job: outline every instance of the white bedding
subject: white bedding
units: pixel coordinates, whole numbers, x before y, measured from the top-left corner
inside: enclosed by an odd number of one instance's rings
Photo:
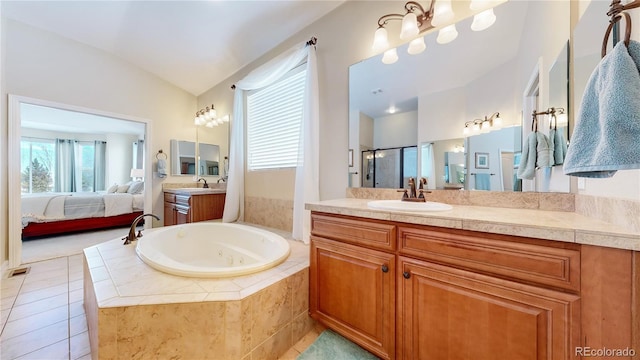
[[[22,212],[22,227],[27,226],[29,222],[43,222],[92,217],[101,217],[114,216],[133,212],[143,210],[144,206],[144,194],[116,193],[100,193],[56,193],[26,194],[22,196],[21,206]],[[68,203],[65,208],[65,199],[73,196],[75,201],[83,197],[88,199],[96,197],[101,197],[104,207],[96,211],[95,204],[90,209],[88,206],[84,213],[82,209],[83,203],[75,202],[71,209]]]

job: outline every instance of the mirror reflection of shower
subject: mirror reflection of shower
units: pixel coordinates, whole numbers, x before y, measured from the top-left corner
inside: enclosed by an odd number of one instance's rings
[[[395,188],[399,189],[405,187],[410,177],[417,178],[417,146],[411,146],[407,147],[403,147],[368,150],[362,151],[361,155],[362,173],[362,187],[375,188]]]

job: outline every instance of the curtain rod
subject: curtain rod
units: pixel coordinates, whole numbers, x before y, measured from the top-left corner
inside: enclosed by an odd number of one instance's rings
[[[312,37],[306,42],[306,46],[315,46],[317,43],[317,39],[316,37]],[[236,87],[234,83],[230,88],[232,89],[230,90],[235,90]]]

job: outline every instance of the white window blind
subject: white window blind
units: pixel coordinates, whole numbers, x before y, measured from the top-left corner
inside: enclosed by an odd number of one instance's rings
[[[248,169],[253,170],[295,167],[297,163],[300,126],[302,118],[306,69],[301,66],[291,71],[289,75],[275,83],[262,89],[251,92],[247,95],[247,139]]]

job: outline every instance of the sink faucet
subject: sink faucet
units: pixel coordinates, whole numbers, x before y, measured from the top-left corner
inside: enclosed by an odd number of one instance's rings
[[[422,202],[426,202],[424,195],[424,193],[430,193],[430,191],[424,190],[424,186],[428,183],[427,182],[426,178],[421,178],[419,182],[419,187],[416,191],[416,185],[414,177],[410,177],[408,181],[409,189],[402,189],[397,192],[404,192],[403,196],[401,200],[403,201]],[[419,195],[416,194],[419,193]]]
[[[220,177],[217,181],[217,183],[220,183],[221,181],[226,183],[227,179],[227,176],[224,176]]]
[[[198,182],[201,180],[205,182],[204,183],[203,188],[209,188],[209,186],[206,180],[207,179],[201,178],[200,179],[199,177]]]
[[[140,215],[134,219],[132,223],[129,232],[129,234],[125,237],[121,239],[126,241],[122,244],[125,245],[130,244],[131,242],[136,240],[140,237],[142,237],[142,233],[140,230],[136,236],[135,232],[138,222],[142,219],[147,216],[151,216],[155,218],[156,220],[160,220],[160,218],[154,214],[148,213],[149,214],[144,214]]]

